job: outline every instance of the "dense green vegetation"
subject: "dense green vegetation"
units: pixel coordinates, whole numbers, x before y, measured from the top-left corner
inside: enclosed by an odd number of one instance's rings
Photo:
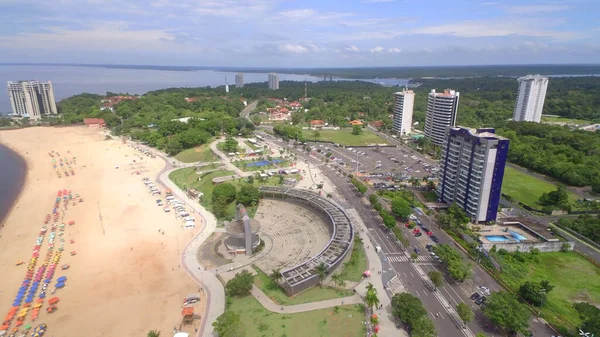
[[[410,330],[412,336],[429,337],[433,337],[437,336],[433,323],[428,319],[426,310],[423,306],[421,300],[417,297],[405,292],[406,293],[397,293],[392,298],[392,304],[391,302],[393,316],[402,321]]]
[[[539,284],[543,281],[547,281],[555,287],[545,295],[540,307],[542,317],[566,335],[565,331],[575,332],[575,328],[582,323],[577,311],[571,305],[582,300],[592,303],[600,303],[600,285],[597,281],[600,277],[600,269],[576,252],[558,252],[540,253],[536,249],[529,253],[523,252],[517,252],[509,253],[501,249],[496,252],[491,252],[492,256],[500,263],[503,271],[497,275],[515,292],[519,292],[519,290],[527,281]]]
[[[600,215],[593,216],[589,215],[583,215],[576,219],[563,218],[559,220],[558,225],[568,228],[579,233],[580,234],[597,243],[600,244]]]

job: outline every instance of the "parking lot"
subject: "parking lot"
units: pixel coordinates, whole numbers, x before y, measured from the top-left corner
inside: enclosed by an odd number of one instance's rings
[[[358,171],[374,183],[385,181],[392,177],[402,180],[408,180],[412,178],[435,177],[438,169],[438,163],[405,146],[400,145],[396,147],[357,147],[359,148],[337,146],[330,144],[309,143],[307,145],[311,147],[311,151],[314,155],[324,157],[327,152],[331,153],[330,159],[339,165],[347,165],[354,171]]]

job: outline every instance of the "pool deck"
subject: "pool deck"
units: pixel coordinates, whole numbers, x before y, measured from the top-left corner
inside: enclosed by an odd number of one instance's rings
[[[511,225],[509,220],[509,224],[506,225],[502,224],[490,226],[485,226],[483,231],[478,232],[481,234],[480,238],[483,242],[496,243],[500,242],[507,243],[515,243],[524,241],[531,242],[539,242],[544,240],[534,236],[523,229],[518,227],[518,225]],[[504,237],[508,240],[489,240],[488,237]],[[515,233],[523,237],[524,239],[519,238],[519,240],[515,239],[511,232]],[[514,222],[520,222],[519,220]]]

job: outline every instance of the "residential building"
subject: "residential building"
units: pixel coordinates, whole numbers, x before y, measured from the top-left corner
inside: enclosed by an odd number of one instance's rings
[[[39,119],[44,115],[55,115],[58,113],[52,86],[51,82],[27,81],[7,81],[7,87],[12,109],[14,115],[28,117],[34,120]]]
[[[414,100],[415,96],[413,91],[404,89],[403,91],[394,93],[393,119],[392,130],[397,133],[401,135],[407,135],[411,133],[412,127]]]
[[[236,86],[237,88],[241,88],[244,87],[244,77],[243,73],[237,73],[235,76],[235,80]]]
[[[539,123],[540,122],[549,79],[539,75],[528,75],[523,77],[518,78],[519,87],[513,118],[514,121],[526,121]]]
[[[459,92],[449,89],[445,89],[443,93],[436,93],[435,89],[432,89],[428,96],[425,125],[424,130],[425,136],[430,139],[433,144],[440,146],[443,144],[446,136],[446,129],[449,127],[454,127],[456,121],[459,99]]]
[[[496,220],[509,144],[509,140],[503,137],[497,136],[493,128],[472,129],[463,127],[450,127],[447,131],[447,135],[442,150],[441,166],[439,184],[437,188],[439,200],[448,203],[455,203],[460,207],[476,222],[487,222]]]
[[[348,123],[352,126],[362,126],[363,124],[363,122],[359,120],[353,120]]]
[[[312,120],[309,122],[311,127],[314,128],[322,127],[326,126],[326,123],[322,120]]]
[[[272,90],[278,90],[279,88],[279,78],[277,74],[273,73],[269,73],[268,76],[268,88]]]

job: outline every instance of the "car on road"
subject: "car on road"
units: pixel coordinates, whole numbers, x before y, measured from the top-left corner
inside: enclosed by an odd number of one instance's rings
[[[487,298],[485,296],[481,296],[479,297],[475,300],[475,304],[478,305],[480,305],[486,302]]]
[[[477,300],[481,295],[478,293],[473,293],[470,297],[471,300]]]
[[[423,235],[422,232],[419,232],[415,234],[415,237],[419,237]]]
[[[427,250],[430,251],[433,249],[433,245],[429,244],[427,244],[426,247]]]
[[[419,248],[415,247],[414,250],[414,252],[418,255],[420,255],[421,252]]]
[[[438,240],[437,236],[433,235],[430,237],[433,242],[438,243],[439,243],[439,238]]]

